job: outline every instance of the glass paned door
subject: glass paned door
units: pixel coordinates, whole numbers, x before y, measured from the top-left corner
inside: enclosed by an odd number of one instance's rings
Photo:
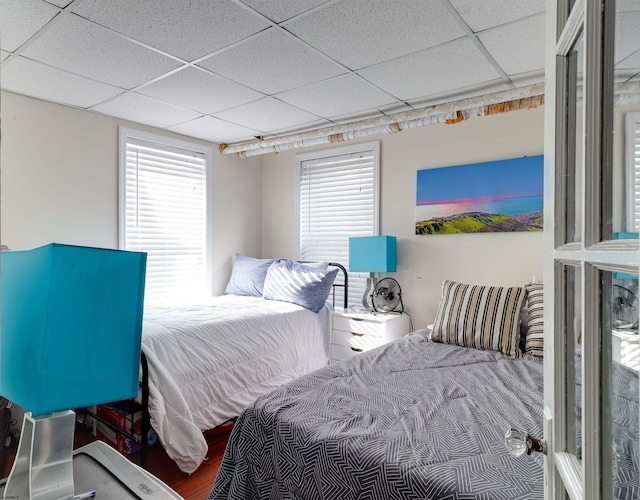
[[[545,130],[545,217],[553,217],[557,227],[545,229],[545,319],[545,436],[548,441],[546,499],[600,499],[640,498],[640,479],[638,459],[640,337],[638,333],[638,273],[640,258],[635,210],[637,203],[635,186],[636,168],[633,114],[640,112],[640,0],[547,0],[547,87]]]

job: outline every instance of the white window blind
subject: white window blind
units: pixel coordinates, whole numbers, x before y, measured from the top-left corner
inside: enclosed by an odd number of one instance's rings
[[[201,295],[207,293],[207,155],[195,145],[180,142],[179,146],[162,142],[166,138],[148,136],[142,139],[128,135],[126,129],[121,136],[121,149],[124,148],[124,157],[121,161],[120,202],[120,247],[126,250],[147,252],[147,264],[145,302],[150,303],[193,295]]]
[[[628,187],[627,197],[628,215],[628,230],[632,232],[638,232],[640,229],[640,113],[635,112],[626,114],[627,171]]]
[[[298,155],[299,167],[299,243],[300,259],[307,261],[330,261],[340,263],[348,269],[349,255],[349,237],[378,235],[378,204],[379,144],[376,142]],[[367,274],[360,273],[349,273],[349,305],[359,304],[365,288]],[[336,304],[341,304],[342,299],[339,293],[336,297]]]

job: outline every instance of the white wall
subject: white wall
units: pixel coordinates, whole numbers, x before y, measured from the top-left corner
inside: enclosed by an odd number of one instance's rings
[[[442,235],[415,235],[416,170],[543,154],[543,123],[544,107],[476,118],[453,125],[434,125],[393,134],[366,138],[361,141],[381,140],[381,221],[380,234],[396,236],[398,241],[398,272],[390,275],[398,280],[402,288],[405,307],[412,316],[415,328],[424,327],[434,319],[443,280],[450,279],[464,282],[503,285],[521,285],[537,276],[542,277],[542,233],[509,233]],[[295,152],[284,152],[276,155],[266,155],[263,160],[263,230],[262,253],[264,257],[297,257],[296,208],[295,192],[296,172]]]
[[[543,153],[543,108],[472,119],[455,125],[437,125],[364,139],[381,141],[381,233],[398,237],[398,272],[392,275],[402,284],[405,306],[412,315],[417,328],[433,320],[443,279],[492,284],[521,284],[542,273],[542,233],[513,233],[416,236],[414,232],[416,171],[421,169],[501,159]],[[4,92],[0,96],[2,131],[0,146],[0,233],[2,243],[13,249],[26,249],[54,242],[116,248],[118,240],[118,126],[122,125],[188,140],[192,139],[117,119]],[[236,252],[265,257],[297,257],[295,181],[295,152],[244,159],[214,153],[214,219],[213,284],[215,293],[222,293],[230,274],[232,258]]]
[[[0,143],[0,241],[12,249],[28,249],[53,242],[112,248],[118,247],[118,127],[122,126],[206,144],[200,141],[122,120],[5,92],[0,93],[0,105],[2,132]],[[222,293],[230,275],[232,256],[238,251],[258,258],[261,252],[262,162],[260,158],[246,160],[217,154],[217,145],[213,144],[214,150],[213,173],[213,216],[214,222],[213,289],[216,294]]]

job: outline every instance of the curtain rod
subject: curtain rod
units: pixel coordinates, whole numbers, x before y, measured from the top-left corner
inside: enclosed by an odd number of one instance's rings
[[[361,120],[288,135],[233,145],[221,144],[219,148],[222,154],[238,154],[241,158],[318,145],[346,141],[381,133],[396,133],[408,128],[419,127],[439,123],[456,123],[472,116],[481,116],[520,109],[531,108],[544,104],[544,82],[515,89],[511,89],[486,95],[449,102],[375,118]]]

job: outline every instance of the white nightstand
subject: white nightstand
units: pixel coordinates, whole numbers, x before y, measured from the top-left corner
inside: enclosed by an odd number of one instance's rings
[[[335,362],[385,344],[393,340],[400,338],[409,333],[410,325],[409,318],[406,314],[390,313],[358,313],[345,310],[334,310],[332,314],[331,347],[331,362]]]

